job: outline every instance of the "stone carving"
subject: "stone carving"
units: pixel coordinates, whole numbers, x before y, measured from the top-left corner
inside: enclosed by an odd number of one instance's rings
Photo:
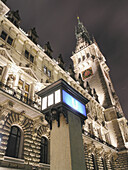
[[[121,129],[125,139],[125,142],[128,142],[128,129],[123,121],[120,122]]]
[[[112,154],[111,150],[105,154],[106,158],[109,160],[111,160],[112,156]]]
[[[11,57],[6,50],[7,49],[0,48],[0,55],[3,56],[10,61],[14,63],[15,63]]]
[[[2,106],[0,106],[0,121],[1,119],[0,124],[4,125],[4,123],[9,114],[11,114],[11,112],[10,107],[11,107],[9,103],[9,101],[8,101]]]
[[[88,149],[88,153],[94,153],[95,151],[95,146],[92,141],[91,143],[87,145]]]
[[[19,122],[22,124],[24,122],[25,118],[25,111],[24,110],[20,113],[19,118]]]
[[[101,156],[99,157],[104,157],[105,152],[104,154],[104,148],[102,147],[99,148],[97,148],[97,155]]]
[[[43,116],[41,116],[39,117],[34,120],[33,127],[33,135],[36,136],[37,136],[39,130],[42,126],[44,132],[46,132],[46,130],[47,122],[45,121]]]
[[[5,6],[5,4],[4,4],[7,1],[3,0],[3,2],[2,1],[0,1],[0,15],[5,15],[10,10],[7,8],[7,6]],[[3,3],[4,2],[4,3]]]
[[[21,67],[21,69],[22,69],[28,74],[35,79],[38,80],[37,76],[35,74],[32,70],[31,68],[25,67]]]
[[[56,120],[58,123],[58,127],[60,127],[60,114],[64,114],[63,115],[66,121],[67,124],[68,122],[68,116],[66,111],[62,108],[59,108],[55,109],[57,108],[52,108],[50,112],[48,112],[45,116],[45,118],[50,125],[50,129],[52,129],[52,121]]]
[[[15,78],[12,74],[10,75],[9,76],[7,80],[7,87],[8,85],[11,89],[13,87],[13,83],[15,79]]]

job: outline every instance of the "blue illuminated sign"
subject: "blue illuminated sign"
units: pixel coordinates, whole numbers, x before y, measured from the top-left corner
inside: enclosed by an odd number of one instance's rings
[[[63,98],[63,102],[67,104],[69,106],[83,115],[86,116],[86,110],[85,105],[80,102],[73,97],[65,91],[63,90],[62,89]]]

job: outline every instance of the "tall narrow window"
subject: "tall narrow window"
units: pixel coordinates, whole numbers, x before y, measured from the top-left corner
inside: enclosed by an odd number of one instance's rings
[[[6,39],[7,35],[7,33],[3,31],[2,31],[0,36],[4,41]]]
[[[7,40],[7,43],[11,45],[12,45],[13,39],[9,36]]]
[[[47,73],[49,78],[50,76],[51,78],[51,71],[49,69]]]
[[[21,134],[21,130],[16,126],[12,126],[11,129],[10,135],[8,141],[6,153],[6,157],[7,156],[18,158],[19,156],[20,144]]]
[[[25,51],[25,56],[28,60],[29,56],[29,53],[26,49]]]
[[[26,103],[28,99],[29,91],[29,89],[30,85],[26,83],[25,82],[24,91],[24,102]]]
[[[106,162],[104,158],[101,158],[103,166],[103,168],[104,170],[108,170]]]
[[[98,167],[97,162],[94,155],[92,153],[92,160],[93,162],[94,170],[98,170]]]
[[[40,162],[43,163],[48,163],[48,140],[44,137],[42,137],[41,140],[41,144],[40,157]]]
[[[30,55],[30,60],[33,64],[34,60],[34,56],[32,55]]]
[[[44,73],[47,74],[47,68],[48,67],[44,66]]]

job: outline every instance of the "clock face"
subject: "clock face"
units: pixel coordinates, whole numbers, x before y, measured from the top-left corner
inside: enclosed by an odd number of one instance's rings
[[[82,74],[83,80],[84,80],[89,77],[93,75],[92,67],[91,67],[87,69],[82,72]]]

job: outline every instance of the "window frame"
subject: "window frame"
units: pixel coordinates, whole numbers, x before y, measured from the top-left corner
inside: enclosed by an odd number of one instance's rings
[[[7,43],[10,45],[14,44],[13,43],[13,38],[10,36],[8,36],[7,39]]]
[[[8,36],[8,35],[3,29],[0,36],[3,40],[7,41],[6,40],[7,38]],[[1,36],[4,35],[2,33],[6,34],[5,39]]]
[[[13,41],[14,39],[3,30],[2,31],[0,35],[0,36],[2,39],[3,40],[7,43],[7,44],[12,46],[13,45]],[[6,34],[5,35],[5,37],[1,36],[4,35],[2,33]]]
[[[42,136],[41,138],[40,151],[40,163],[43,163],[48,164],[48,139],[46,137]],[[43,138],[44,141],[42,141]]]
[[[51,71],[49,70],[47,70],[47,73],[48,77],[51,77]]]
[[[35,59],[35,56],[30,53],[26,48],[24,51],[24,55],[26,59],[27,59],[32,63],[34,63]]]
[[[10,134],[8,140],[7,147],[5,155],[10,157],[19,158],[20,157],[20,153],[21,145],[22,141],[21,143],[22,134],[21,129],[17,126],[15,125],[11,127]],[[15,145],[13,142],[14,147],[13,154],[12,151],[10,151],[10,148],[12,148],[12,143],[11,145],[12,140],[14,142],[15,140]],[[17,133],[15,134],[13,131],[14,127],[15,128],[17,129]],[[20,131],[20,135],[19,133]]]

